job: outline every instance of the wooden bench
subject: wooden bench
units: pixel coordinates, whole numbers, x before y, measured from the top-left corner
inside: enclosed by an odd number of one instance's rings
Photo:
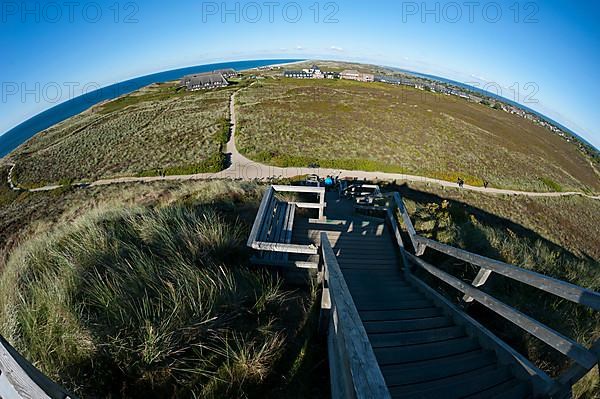
[[[289,254],[317,255],[318,249],[316,245],[302,245],[292,244],[292,233],[296,211],[299,208],[316,209],[319,214],[319,220],[324,220],[325,196],[325,188],[321,187],[291,186],[281,186],[275,185],[268,188],[263,197],[248,240],[247,245],[259,253],[251,259],[253,263],[266,265],[281,266],[290,266]],[[293,192],[318,195],[318,202],[289,202],[277,199],[276,192]],[[307,262],[296,262],[292,266],[304,268]],[[312,262],[309,266],[313,267]]]
[[[291,244],[292,236],[292,230],[294,221],[296,206],[292,204],[283,201],[279,201],[273,197],[268,208],[270,211],[266,214],[261,227],[259,231],[258,238],[261,242],[285,244]],[[279,265],[283,265],[287,264],[289,257],[289,253],[285,252],[260,251],[258,255],[252,260],[256,263],[263,263]]]

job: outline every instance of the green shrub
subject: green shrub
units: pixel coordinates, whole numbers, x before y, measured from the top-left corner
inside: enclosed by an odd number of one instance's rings
[[[558,192],[564,191],[561,185],[549,178],[542,178],[539,180],[541,180],[543,184],[553,191]]]

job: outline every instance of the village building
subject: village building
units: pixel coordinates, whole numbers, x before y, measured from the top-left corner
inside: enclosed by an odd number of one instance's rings
[[[374,82],[376,77],[372,74],[364,73],[362,73],[356,70],[346,70],[340,73],[341,80],[342,79],[344,79],[365,82]]]
[[[284,71],[284,77],[288,78],[303,79],[312,79],[312,74],[309,73],[305,71],[295,70],[291,70],[287,71]]]
[[[310,74],[311,74],[313,79],[322,79],[325,77],[323,73],[320,68],[316,65],[313,65],[312,67],[306,70],[306,68],[304,71],[309,73]]]
[[[356,70],[345,70],[340,73],[340,75],[341,79],[352,80],[358,81],[360,78],[360,72],[359,72]]]
[[[229,85],[229,83],[226,79],[223,74],[214,72],[205,73],[192,75],[188,75],[182,78],[180,86],[185,88],[190,91],[212,89],[221,87],[225,87]]]
[[[288,70],[284,71],[283,76],[287,78],[304,79],[334,79],[339,78],[339,73],[335,72],[325,72],[320,69],[317,65],[310,66],[312,67],[301,70]]]
[[[218,73],[222,74],[224,78],[227,78],[236,77],[238,74],[236,70],[232,68],[227,68],[229,69],[221,69],[213,71],[213,73]]]

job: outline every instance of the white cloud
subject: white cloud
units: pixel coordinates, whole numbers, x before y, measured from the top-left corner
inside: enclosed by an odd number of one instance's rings
[[[474,78],[481,81],[487,81],[489,80],[482,76],[479,76],[472,74],[470,75],[473,79]]]
[[[303,47],[299,45],[297,47],[296,45],[296,50],[304,50],[304,47]]]
[[[329,49],[335,52],[344,52],[344,49],[341,47],[336,46],[332,45]]]

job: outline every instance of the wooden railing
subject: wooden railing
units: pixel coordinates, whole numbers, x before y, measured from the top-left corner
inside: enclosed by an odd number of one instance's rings
[[[548,383],[543,393],[552,397],[564,397],[568,395],[573,385],[598,364],[600,353],[600,340],[596,341],[589,349],[570,338],[565,336],[527,315],[509,306],[477,288],[484,285],[491,274],[496,273],[581,305],[600,311],[600,294],[596,292],[513,265],[479,255],[423,237],[417,234],[399,193],[392,193],[392,206],[388,211],[388,217],[398,242],[405,266],[405,273],[410,274],[409,264],[414,264],[464,294],[463,299],[467,302],[476,301],[514,324],[574,361],[573,365],[554,381],[530,364],[526,365]],[[480,270],[472,283],[468,284],[461,280],[419,258],[427,248],[429,248],[479,267]],[[402,221],[412,244],[416,255],[405,251],[397,221],[397,218]]]
[[[273,216],[268,212],[272,212],[275,196],[277,192],[287,192],[317,194],[318,198],[318,202],[314,203],[310,202],[295,202],[292,204],[298,208],[317,209],[319,214],[319,220],[324,220],[324,210],[326,206],[325,199],[325,187],[287,186],[273,185],[268,188],[263,197],[256,217],[248,239],[247,245],[255,250],[290,253],[309,254],[317,254],[318,250],[316,246],[312,245],[302,245],[274,242],[265,242],[259,240],[259,234],[261,229],[264,225],[267,218]]]
[[[331,393],[333,399],[352,398],[369,398],[388,399],[390,395],[367,335],[344,278],[326,233],[321,233],[320,239],[321,243],[320,252],[321,257],[320,276],[323,286],[321,324],[321,330],[327,332],[329,366],[331,378]]]
[[[0,397],[6,399],[18,398],[47,399],[59,399],[76,398],[58,385],[50,380],[25,359],[0,335]]]

